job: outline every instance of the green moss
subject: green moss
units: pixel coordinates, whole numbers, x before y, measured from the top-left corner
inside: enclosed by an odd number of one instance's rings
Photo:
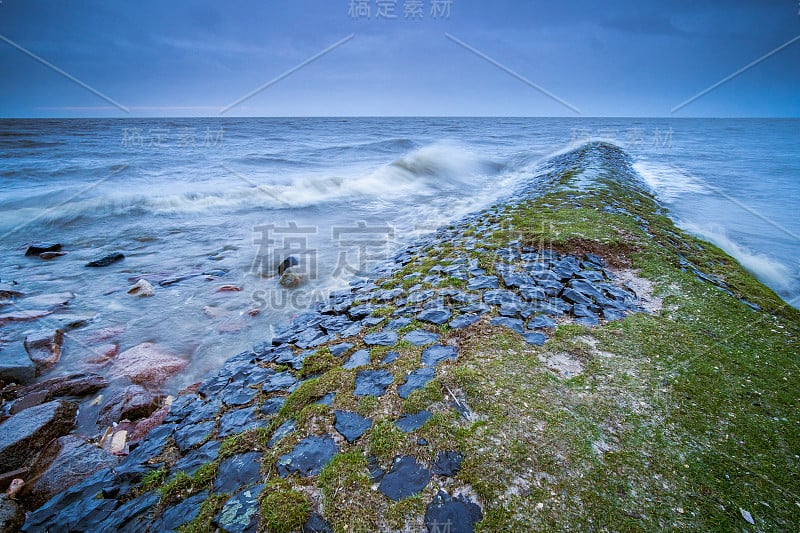
[[[386,518],[389,525],[392,529],[397,531],[422,530],[420,522],[425,512],[425,504],[422,499],[421,495],[417,494],[397,502],[390,505],[387,511]]]
[[[357,412],[363,416],[369,416],[373,414],[380,407],[381,403],[378,397],[372,396],[364,396],[359,399],[357,405]]]
[[[306,377],[323,373],[333,368],[341,365],[341,360],[331,354],[327,347],[325,347],[312,354],[304,360],[299,375],[302,377]]]
[[[370,454],[384,460],[389,460],[397,454],[405,437],[402,431],[398,429],[392,420],[384,419],[376,421],[368,434],[368,450]]]
[[[407,399],[403,400],[403,412],[408,413],[415,413],[428,408],[433,404],[443,399],[442,388],[441,384],[437,381],[433,380],[424,387],[411,393]]]
[[[158,488],[163,485],[166,480],[168,473],[168,469],[162,466],[159,469],[151,471],[144,475],[141,482],[142,491],[144,492]]]
[[[308,519],[311,512],[311,504],[305,494],[292,489],[290,484],[282,480],[274,480],[269,483],[265,489],[265,495],[262,499],[261,504],[262,526],[267,533],[289,533],[299,530]]]
[[[384,306],[374,310],[371,314],[371,316],[376,317],[386,317],[390,316],[397,309],[392,306]]]
[[[225,494],[212,494],[203,502],[197,515],[192,521],[182,525],[177,528],[178,533],[208,533],[215,530],[211,525],[214,519],[222,508],[229,495]]]
[[[360,451],[355,450],[337,455],[321,472],[318,481],[324,500],[326,518],[333,526],[336,531],[377,531],[377,510],[380,506],[380,496],[372,491],[370,487],[371,483],[366,459]]]

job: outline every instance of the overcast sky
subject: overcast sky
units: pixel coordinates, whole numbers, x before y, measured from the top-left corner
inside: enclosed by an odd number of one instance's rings
[[[1,0],[0,11],[0,117],[127,116],[217,116],[227,106],[338,42],[340,46],[225,112],[224,116],[382,116],[386,115],[527,116],[753,116],[800,117],[800,38],[673,114],[676,106],[800,35],[800,6],[797,0],[681,0],[645,1],[371,0],[365,3],[342,0],[180,1],[138,1],[134,2]],[[9,40],[89,87],[83,87],[5,41]],[[393,5],[396,19],[378,15],[380,10]],[[486,59],[500,63],[532,84],[525,83]],[[370,16],[353,9],[352,4],[367,4]]]

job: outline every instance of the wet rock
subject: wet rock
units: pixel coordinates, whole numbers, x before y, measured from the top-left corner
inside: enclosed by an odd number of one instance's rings
[[[300,265],[300,261],[294,256],[288,256],[281,262],[277,265],[276,269],[279,275],[282,275],[285,271],[289,269]]]
[[[438,325],[446,323],[451,317],[451,313],[449,309],[445,308],[431,308],[433,309],[428,309],[418,314],[417,317],[420,320]]]
[[[155,343],[145,342],[124,351],[116,357],[109,372],[109,376],[113,378],[127,377],[132,383],[154,386],[162,384],[172,376],[185,368],[189,364],[186,360],[168,353]]]
[[[89,262],[85,266],[95,268],[108,266],[124,259],[126,257],[121,253],[116,252],[99,258]]]
[[[477,525],[483,518],[483,513],[477,504],[463,497],[452,498],[441,489],[428,506],[425,515],[425,524],[429,531],[447,531],[451,533],[472,533]]]
[[[129,385],[109,398],[102,404],[98,416],[98,423],[103,426],[107,426],[125,419],[132,421],[147,417],[160,407],[164,400],[164,396],[150,392],[138,385]]]
[[[173,466],[172,472],[182,471],[191,476],[200,467],[217,459],[221,445],[221,441],[217,440],[210,440],[198,448],[189,452],[181,459],[176,462]]]
[[[42,309],[36,310],[17,310],[6,313],[0,314],[0,327],[9,323],[32,321],[52,314],[52,310]]]
[[[423,351],[421,358],[422,364],[427,367],[435,368],[440,362],[447,360],[455,360],[458,355],[457,349],[453,346],[433,345]]]
[[[0,531],[9,532],[20,531],[25,521],[25,514],[21,507],[12,499],[5,494],[0,494]]]
[[[470,290],[496,289],[499,285],[499,281],[496,276],[492,276],[480,275],[470,280],[467,285],[467,289]]]
[[[49,392],[45,390],[42,390],[22,396],[11,404],[9,410],[9,414],[13,415],[31,407],[45,403],[48,399]]]
[[[449,326],[453,329],[462,329],[471,325],[478,321],[480,319],[480,315],[474,314],[463,314],[450,321]]]
[[[383,477],[379,485],[379,491],[394,501],[398,501],[418,493],[422,491],[427,485],[431,478],[431,471],[423,465],[417,462],[413,456],[404,456],[396,459],[390,470]]]
[[[154,518],[161,495],[160,491],[150,491],[125,503],[113,511],[110,517],[102,522],[102,532],[128,532],[147,531]],[[82,531],[91,531],[95,528],[85,527],[77,527],[73,530]]]
[[[405,414],[395,421],[395,424],[402,432],[409,433],[418,429],[432,417],[432,412],[425,410],[419,412],[414,414]]]
[[[354,412],[334,410],[335,422],[334,426],[337,431],[344,436],[347,442],[351,443],[361,437],[365,432],[371,428],[373,419],[364,417]]]
[[[497,317],[491,320],[490,324],[496,326],[501,326],[512,330],[520,334],[524,334],[524,323],[520,320],[515,318],[501,317]]]
[[[30,308],[53,310],[66,306],[69,302],[75,298],[75,294],[71,292],[58,292],[60,293],[43,294],[26,298],[22,301],[26,309],[32,309]]]
[[[14,390],[15,397],[21,397],[36,393],[43,391],[47,391],[46,402],[58,397],[74,396],[78,397],[92,394],[107,386],[109,382],[100,375],[93,373],[82,373],[78,374],[72,374],[49,379],[38,383],[19,388]]]
[[[16,298],[20,298],[24,297],[24,293],[16,289],[16,282],[10,283],[0,283],[0,300],[11,300]]]
[[[175,442],[179,449],[184,452],[206,441],[213,432],[216,424],[214,421],[207,421],[183,427],[176,431],[174,436]]]
[[[134,296],[141,297],[149,297],[154,295],[155,293],[154,287],[145,279],[140,279],[138,282],[128,289],[127,293]]]
[[[258,410],[256,406],[252,406],[247,408],[232,410],[228,411],[221,416],[220,421],[220,425],[218,437],[222,438],[235,433],[239,433],[267,425],[265,421],[258,418]]]
[[[362,349],[354,353],[342,367],[342,368],[347,369],[353,369],[368,365],[370,362],[370,354],[368,350]]]
[[[432,464],[432,471],[434,474],[448,477],[455,476],[460,470],[464,458],[461,453],[454,451],[440,451]]]
[[[69,487],[82,481],[101,469],[115,466],[118,462],[118,457],[73,435],[61,437],[51,442],[36,458],[31,466],[28,482],[21,493],[21,497],[29,508],[38,508],[52,497]]]
[[[523,334],[523,337],[527,343],[536,346],[542,346],[546,342],[547,338],[543,333],[535,332],[531,333],[527,333]]]
[[[355,384],[354,396],[383,396],[386,392],[387,388],[393,383],[394,379],[393,375],[389,372],[384,370],[365,370],[359,372],[356,377]]]
[[[302,477],[317,476],[339,451],[334,441],[329,434],[323,437],[311,436],[304,439],[289,453],[281,456],[277,462],[278,472],[281,477],[286,477],[292,473],[297,473]]]
[[[36,368],[34,363],[32,362],[22,344],[14,344],[12,345],[0,345],[0,381],[7,383],[27,384],[35,379],[36,375]]]
[[[289,419],[282,423],[274,432],[267,445],[269,448],[273,448],[276,444],[293,432],[296,428],[296,419]]]
[[[259,498],[265,487],[264,483],[253,487],[248,487],[226,501],[218,515],[214,519],[213,524],[228,533],[256,533],[260,519],[260,505]]]
[[[397,343],[398,337],[397,332],[387,331],[380,331],[382,332],[373,333],[365,335],[363,339],[365,344],[369,346],[377,345],[380,346],[393,346]]]
[[[203,274],[200,272],[192,272],[190,273],[183,274],[176,276],[167,278],[158,282],[159,286],[166,287],[179,283],[186,280],[195,278],[200,276]]]
[[[410,373],[407,378],[405,383],[398,387],[398,395],[403,399],[407,398],[414,391],[423,387],[434,378],[434,368],[430,367],[424,367]]]
[[[151,527],[150,531],[163,533],[176,531],[178,527],[193,520],[199,513],[202,504],[208,497],[208,491],[202,491],[189,497],[177,504],[167,508],[163,512],[155,521]]]
[[[61,401],[53,401],[27,409],[22,413],[13,416],[0,424],[0,472],[10,471],[20,467],[30,458],[31,451],[40,449],[53,439],[68,433],[74,425],[77,411],[77,405],[71,402]]]
[[[280,275],[279,284],[283,287],[289,289],[296,288],[304,284],[308,281],[308,277],[302,272],[293,268],[289,268]]]
[[[62,245],[60,243],[46,242],[38,242],[30,245],[25,252],[25,256],[39,256],[43,253],[50,252],[58,252],[62,249]]]
[[[64,339],[64,332],[61,330],[56,330],[52,333],[48,332],[41,332],[26,336],[24,343],[25,348],[30,358],[38,368],[43,370],[50,368],[59,361]]]
[[[261,480],[261,476],[259,472],[263,454],[259,452],[248,452],[229,457],[220,463],[219,470],[213,486],[213,491],[215,494],[224,493],[233,493],[241,487],[255,484]]]
[[[404,336],[404,340],[415,346],[421,346],[435,342],[437,342],[441,335],[425,330],[418,329],[409,332]]]

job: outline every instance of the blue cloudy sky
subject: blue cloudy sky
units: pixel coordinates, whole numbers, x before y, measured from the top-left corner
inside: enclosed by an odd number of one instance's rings
[[[404,17],[416,0],[369,0],[370,17],[349,13],[351,0],[169,1],[142,2],[4,0],[0,1],[0,117],[79,116],[215,116],[228,105],[348,36],[354,37],[322,57],[227,111],[225,116],[349,116],[416,115],[553,116],[581,116],[800,116],[800,39],[673,114],[675,106],[800,35],[800,7],[797,0],[757,0],[569,1],[451,0],[449,15],[430,13],[436,1],[446,10],[445,0],[421,0],[423,17]],[[446,37],[447,33],[540,87],[568,105],[549,97]],[[128,113],[32,58],[11,43],[27,50],[126,108]],[[381,3],[395,5],[396,19],[376,17]]]

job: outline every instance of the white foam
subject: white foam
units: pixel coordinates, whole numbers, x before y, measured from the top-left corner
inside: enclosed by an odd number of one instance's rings
[[[647,185],[660,200],[670,203],[687,194],[708,194],[709,190],[704,186],[702,180],[684,171],[679,170],[671,166],[650,161],[638,161],[633,164],[634,170],[639,174]]]

